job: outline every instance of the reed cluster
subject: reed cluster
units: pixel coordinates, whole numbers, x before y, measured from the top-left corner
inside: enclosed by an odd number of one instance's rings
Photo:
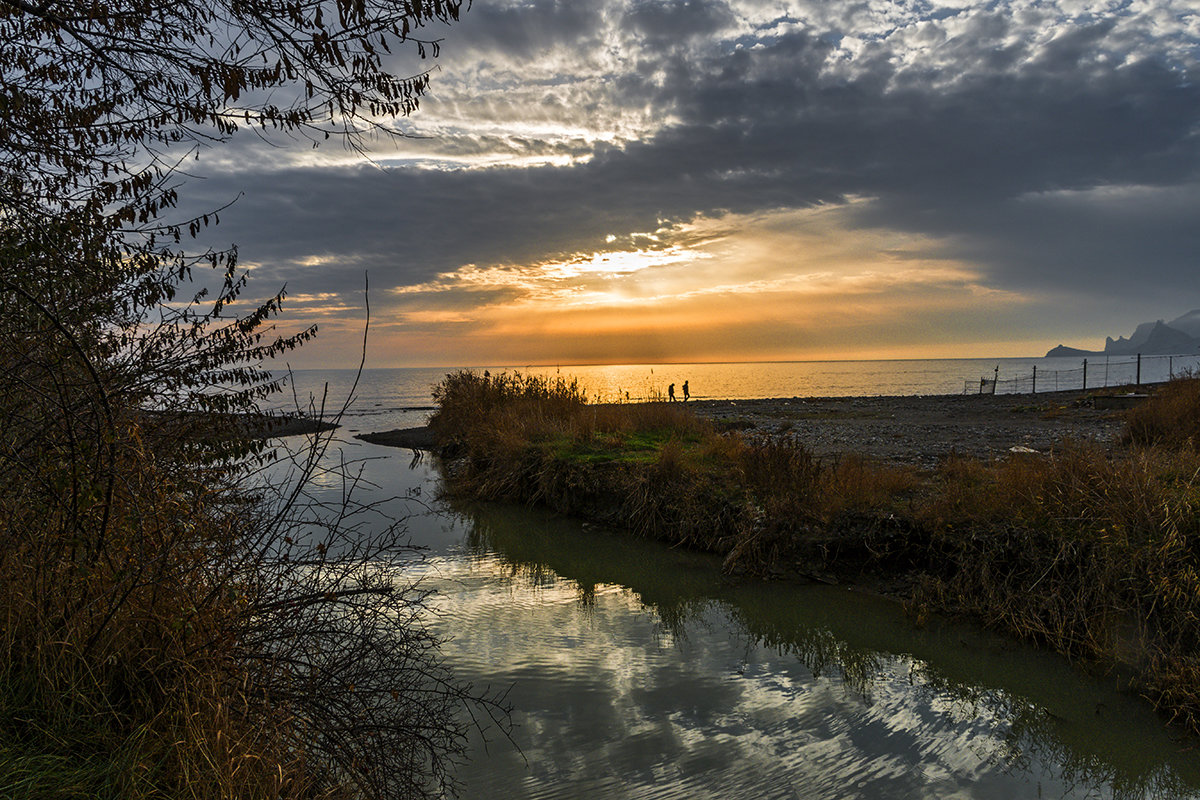
[[[848,521],[866,512],[885,513],[918,485],[912,471],[855,457],[821,461],[795,440],[754,439],[735,431],[723,433],[678,402],[590,404],[576,381],[517,375],[460,372],[449,376],[434,390],[438,408],[430,423],[449,462],[454,489],[478,498],[532,503],[625,527],[635,534],[725,555],[728,569],[763,574],[792,570],[815,573],[832,567],[829,531],[855,528]],[[869,525],[858,529],[869,540],[880,533],[880,525]]]
[[[1195,733],[1200,731],[1200,442],[1200,381],[1191,378],[1175,381],[1128,415],[1127,447],[1112,453],[1093,443],[1070,443],[1049,456],[1017,454],[993,461],[953,458],[926,474],[853,455],[820,460],[792,438],[751,438],[737,431],[719,432],[677,403],[590,406],[575,382],[459,373],[442,384],[434,427],[452,447],[452,487],[477,497],[534,503],[613,524],[641,535],[723,554],[728,569],[763,575],[796,574],[822,577],[905,572],[911,579],[907,602],[917,618],[934,611],[961,613],[1092,663],[1131,669],[1135,685],[1163,712]],[[457,401],[487,395],[489,403],[464,406]]]
[[[1174,449],[1200,449],[1200,376],[1188,373],[1160,388],[1149,401],[1127,412],[1128,424],[1126,438],[1130,443],[1141,446],[1158,445]]]

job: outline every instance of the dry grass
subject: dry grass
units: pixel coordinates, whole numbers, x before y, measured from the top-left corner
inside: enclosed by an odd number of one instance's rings
[[[598,437],[653,431],[667,431],[680,434],[699,434],[709,427],[678,405],[663,402],[589,405],[585,388],[574,379],[519,374],[460,371],[449,375],[434,389],[434,399],[439,407],[429,422],[442,447],[454,451],[460,448],[480,449],[485,444],[507,454],[527,443],[559,438],[583,443]]]
[[[1200,449],[1200,377],[1189,375],[1174,380],[1159,389],[1149,401],[1127,412],[1127,441],[1138,446],[1156,445],[1179,449]]]
[[[289,495],[267,496],[279,483],[247,487],[245,467],[188,458],[197,448],[143,427],[146,416],[112,407],[111,424],[83,410],[68,416],[51,407],[44,418],[0,428],[0,450],[9,465],[0,486],[0,696],[0,796],[33,800],[175,798],[261,800],[424,797],[439,794],[466,739],[456,713],[472,702],[469,690],[455,685],[436,658],[437,643],[421,624],[423,593],[377,565],[394,556],[401,531],[371,532]],[[300,463],[292,487],[300,486],[319,454],[315,449]],[[492,714],[499,706],[487,701],[476,708]]]
[[[823,474],[822,496],[826,518],[832,518],[844,513],[869,513],[873,511],[895,512],[908,507],[909,502],[922,485],[916,471],[911,468],[880,463],[856,454],[848,454],[836,460]]]
[[[913,603],[920,613],[933,609],[963,612],[1023,637],[1044,643],[1063,653],[1107,664],[1123,663],[1135,670],[1138,684],[1157,707],[1193,731],[1200,731],[1200,687],[1188,677],[1200,661],[1200,455],[1191,449],[1141,448],[1112,457],[1096,446],[1075,445],[1049,458],[1020,458],[989,464],[961,461],[949,462],[938,475],[936,487],[915,510],[917,523],[932,534],[930,567]]]

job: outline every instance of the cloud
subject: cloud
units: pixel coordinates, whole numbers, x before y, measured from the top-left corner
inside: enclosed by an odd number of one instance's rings
[[[628,252],[654,259],[694,245],[695,226],[792,210],[842,208],[836,233],[863,243],[881,235],[920,241],[925,262],[969,264],[978,284],[1011,296],[1120,293],[1136,306],[1194,292],[1195,214],[1200,208],[1200,85],[1194,79],[1200,18],[1182,2],[1124,4],[1073,2],[867,4],[834,2],[757,3],[750,0],[651,0],[568,3],[534,1],[479,4],[447,36],[443,65],[424,110],[404,128],[438,135],[379,148],[377,167],[337,157],[264,149],[255,140],[236,141],[207,180],[187,187],[193,207],[213,206],[245,192],[218,232],[237,242],[264,278],[313,294],[357,291],[364,269],[382,291],[439,285],[439,291],[408,292],[446,310],[513,301],[531,288],[461,286],[448,277],[470,267],[495,274]],[[711,265],[691,258],[683,268],[696,278],[691,293],[712,285]],[[748,237],[737,238],[745,254],[756,252]]]
[[[702,0],[638,0],[625,9],[622,19],[623,26],[634,31],[655,47],[676,47],[682,42],[699,37],[712,37],[731,27],[736,19],[730,7],[723,2],[706,2]]]

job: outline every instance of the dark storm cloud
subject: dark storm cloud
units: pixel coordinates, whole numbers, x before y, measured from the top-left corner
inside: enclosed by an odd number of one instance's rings
[[[514,264],[603,248],[605,235],[651,230],[700,215],[800,207],[857,196],[875,198],[853,217],[859,225],[935,234],[1006,287],[1039,288],[1120,282],[1136,262],[1143,279],[1192,288],[1197,240],[1194,211],[1200,207],[1197,132],[1200,128],[1200,89],[1168,51],[1106,19],[1067,26],[1049,41],[1034,42],[1035,27],[1002,13],[980,12],[961,19],[931,20],[918,34],[937,44],[927,54],[898,67],[899,47],[869,39],[856,57],[839,56],[842,40],[826,31],[785,29],[747,45],[746,37],[694,50],[651,46],[671,32],[703,38],[732,24],[733,11],[723,3],[640,2],[625,10],[623,36],[650,46],[630,51],[640,68],[613,78],[627,104],[651,103],[676,121],[650,138],[623,145],[596,145],[591,161],[565,166],[512,167],[447,171],[361,167],[296,168],[216,176],[192,195],[211,204],[249,187],[221,230],[278,278],[302,282],[305,291],[333,291],[358,284],[363,268],[383,287],[416,284],[465,264]],[[470,46],[510,56],[564,43],[593,47],[605,12],[600,4],[540,3],[537,9],[476,7],[487,24],[469,28]],[[1153,190],[1097,209],[1086,192],[1104,186],[1158,187],[1175,199],[1151,215],[1137,213],[1138,203],[1155,202]],[[310,256],[325,256],[319,266],[297,266]]]
[[[985,71],[951,86],[935,87],[906,77],[899,88],[889,87],[893,75],[882,71],[861,74],[848,83],[829,85],[819,77],[827,45],[804,34],[785,37],[757,52],[741,51],[695,75],[690,85],[675,88],[685,123],[647,146],[658,153],[671,149],[674,164],[716,156],[716,168],[774,167],[788,172],[787,188],[799,199],[823,176],[846,192],[916,197],[929,206],[957,206],[961,201],[1011,196],[1028,191],[1089,186],[1113,182],[1171,182],[1196,172],[1195,126],[1200,120],[1200,89],[1158,63],[1144,62],[1101,73],[1079,59],[1078,42],[1054,43],[1036,60],[1017,73]],[[736,134],[736,147],[729,149],[726,133]]]
[[[1193,305],[1197,297],[1197,254],[1200,250],[1200,182],[1175,186],[1143,187],[1107,198],[1105,191],[1052,193],[1007,200],[988,200],[966,204],[957,208],[939,207],[932,213],[914,204],[906,207],[901,196],[857,212],[862,225],[885,224],[949,237],[941,255],[984,266],[1010,286],[1062,288],[1112,297],[1142,298],[1160,314],[1172,313],[1179,304]]]
[[[734,14],[725,2],[704,2],[700,0],[670,0],[663,2],[642,0],[633,4],[624,15],[623,22],[630,29],[645,37],[656,45],[672,45],[682,39],[716,34],[731,25],[735,20]]]
[[[474,4],[460,25],[447,34],[447,58],[453,58],[460,53],[471,59],[484,58],[493,53],[521,56],[563,45],[581,49],[593,46],[604,28],[601,18],[605,4],[588,2],[566,2],[562,0],[529,0],[525,2],[506,5],[498,3],[480,2]]]

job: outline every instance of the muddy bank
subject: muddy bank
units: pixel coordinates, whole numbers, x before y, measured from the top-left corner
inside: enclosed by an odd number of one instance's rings
[[[436,446],[433,434],[430,428],[425,426],[355,435],[355,438],[372,444],[428,451],[433,451]]]
[[[262,413],[201,414],[196,412],[170,412],[144,411],[144,418],[147,424],[162,432],[182,434],[198,426],[222,438],[236,438],[245,437],[255,439],[317,434],[337,429],[339,425],[331,421],[298,416]]]
[[[237,426],[249,436],[257,438],[269,438],[299,435],[308,435],[326,432],[336,429],[340,425],[328,421],[301,417],[245,414],[237,416],[230,422]]]

